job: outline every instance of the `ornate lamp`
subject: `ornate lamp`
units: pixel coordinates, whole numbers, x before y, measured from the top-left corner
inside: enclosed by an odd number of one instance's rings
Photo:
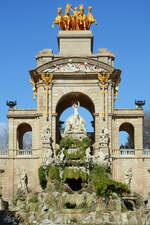
[[[15,101],[8,101],[7,99],[6,104],[8,106],[10,107],[8,108],[14,108],[17,104],[17,102]]]
[[[135,100],[135,104],[137,107],[138,108],[142,108],[143,105],[145,105],[145,99],[144,101],[142,100]]]

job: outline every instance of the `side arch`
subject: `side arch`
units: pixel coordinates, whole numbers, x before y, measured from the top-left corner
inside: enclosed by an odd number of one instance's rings
[[[128,145],[129,143],[129,148],[134,148],[135,144],[134,142],[134,138],[135,134],[133,133],[135,133],[134,129],[135,131],[133,124],[128,122],[125,122],[121,124],[119,128],[119,132],[123,131],[127,132],[129,136],[129,138],[128,143],[129,141]]]
[[[22,149],[26,148],[24,147],[24,143],[23,139],[25,134],[28,132],[32,132],[32,126],[28,123],[22,123],[18,125],[17,130],[17,143],[18,149]],[[32,147],[32,142],[31,144],[31,149]]]

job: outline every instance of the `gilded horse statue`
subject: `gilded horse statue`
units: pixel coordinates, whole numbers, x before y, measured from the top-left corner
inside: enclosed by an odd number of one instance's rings
[[[58,15],[55,19],[55,20],[52,25],[52,28],[54,28],[54,24],[58,24],[59,25],[59,29],[61,30],[65,30],[65,24],[62,14],[62,8],[58,8]]]
[[[65,23],[65,30],[72,30],[72,17],[70,15],[69,11],[72,6],[73,5],[67,4],[66,3],[65,14],[63,18]]]
[[[91,12],[92,11],[92,7],[90,7],[92,6],[88,7],[88,16],[86,18],[86,30],[89,30],[92,23],[95,23],[97,25],[98,24],[96,20],[95,18],[94,20],[94,17]]]
[[[87,17],[84,13],[84,6],[82,3],[79,7],[79,11],[78,12],[78,7],[75,7],[74,11],[71,4],[66,4],[65,13],[64,17],[63,15],[62,17],[62,9],[60,8],[58,8],[58,14],[55,20],[52,25],[53,28],[54,26],[54,24],[58,24],[60,30],[89,30],[92,23],[98,24],[97,23],[97,22],[94,18],[91,11],[92,11],[92,7],[88,7],[88,13]],[[70,15],[70,10],[73,14],[74,15]]]

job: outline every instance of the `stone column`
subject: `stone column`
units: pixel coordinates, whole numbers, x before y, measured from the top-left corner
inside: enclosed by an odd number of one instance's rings
[[[14,130],[14,119],[13,118],[9,118],[9,144],[8,142],[9,146],[9,157],[13,157],[14,156],[14,152],[16,149],[15,150],[15,145],[14,140],[17,134],[15,133],[18,131]]]
[[[100,120],[99,113],[94,113],[94,115],[93,115],[95,118],[95,151],[97,151],[99,147],[99,140],[100,126],[100,122],[99,124]]]
[[[51,124],[52,122],[51,127],[51,134],[54,148],[55,148],[56,140],[56,121],[57,113],[53,113],[51,117],[51,122],[52,120]]]
[[[112,151],[112,120],[113,104],[114,99],[113,95],[113,91],[111,90],[113,90],[112,86],[113,86],[112,82],[109,83],[107,94],[108,92],[107,98],[107,102],[108,114],[107,129],[108,127],[110,141],[109,142],[109,147]]]

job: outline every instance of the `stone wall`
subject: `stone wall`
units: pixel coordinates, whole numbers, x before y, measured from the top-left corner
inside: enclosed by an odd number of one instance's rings
[[[19,175],[17,174],[17,170],[22,170],[23,168],[26,172],[28,177],[28,187],[32,190],[37,191],[37,192],[41,190],[39,183],[38,174],[38,169],[40,166],[40,159],[37,157],[18,157],[20,156],[13,158],[0,158],[0,169],[4,169],[5,171],[2,175],[2,187],[3,185],[2,192],[3,197],[5,200],[9,200],[12,199],[17,190],[18,186],[19,179]]]

